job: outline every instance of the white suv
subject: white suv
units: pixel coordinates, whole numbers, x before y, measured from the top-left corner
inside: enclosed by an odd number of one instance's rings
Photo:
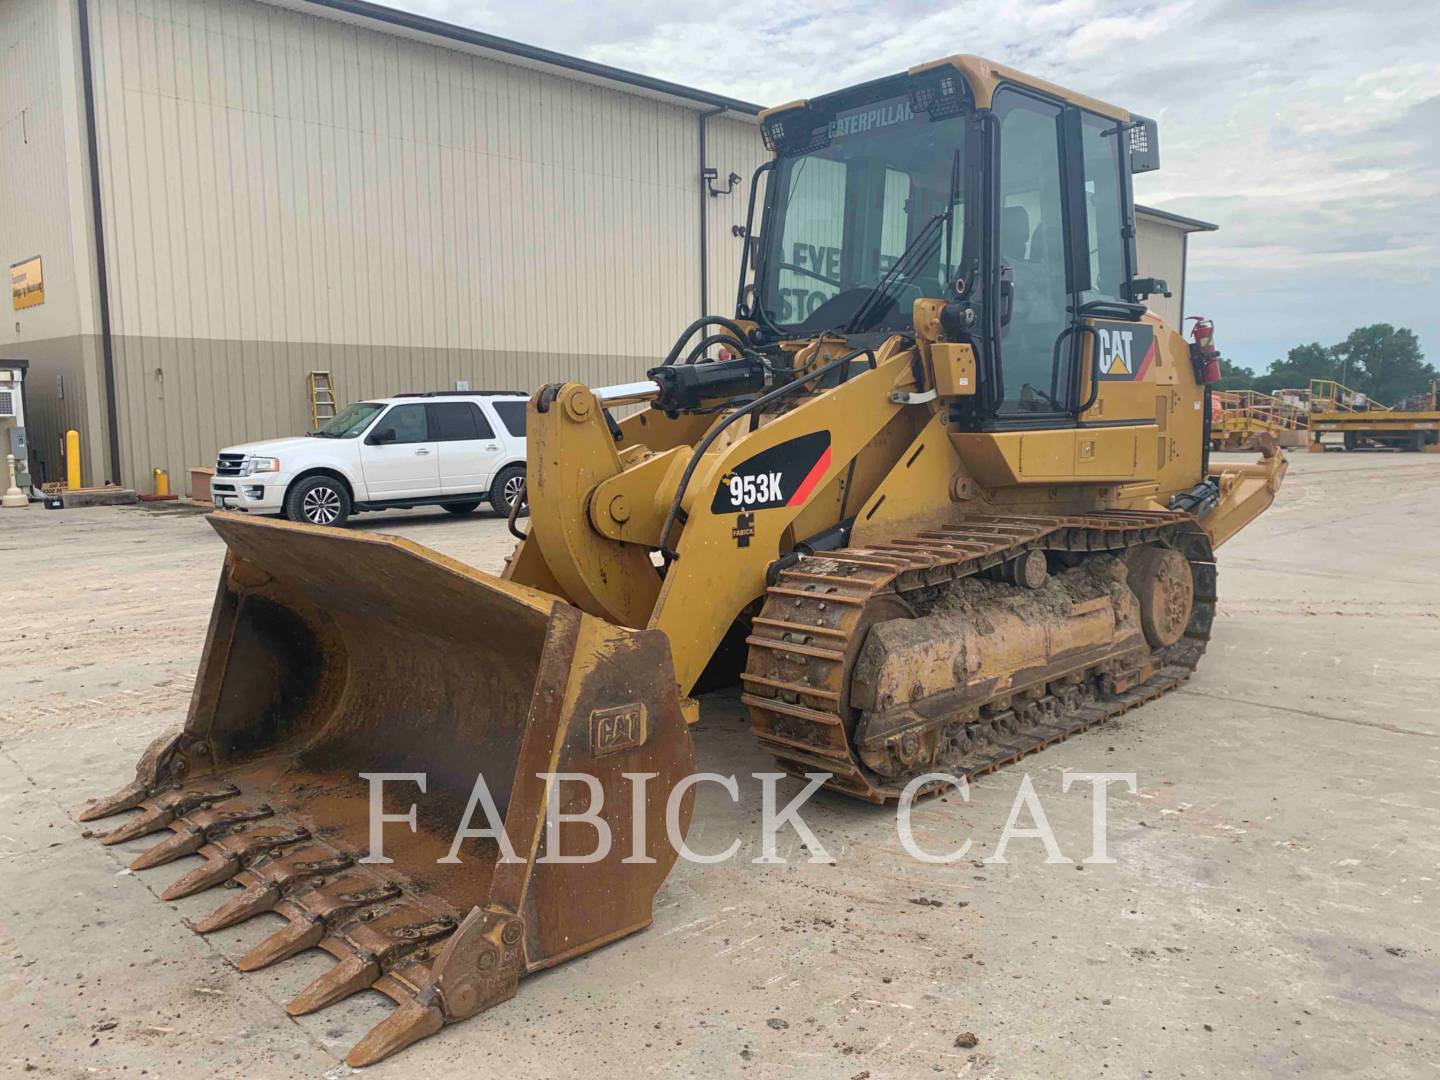
[[[216,508],[285,515],[291,520],[320,525],[340,525],[354,512],[435,505],[457,514],[470,513],[486,500],[499,512],[508,514],[524,488],[526,450],[525,421],[526,393],[488,391],[411,394],[351,404],[311,435],[263,441],[225,448],[219,453],[210,491]]]

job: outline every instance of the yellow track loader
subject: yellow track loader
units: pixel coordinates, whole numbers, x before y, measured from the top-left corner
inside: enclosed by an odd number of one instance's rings
[[[131,784],[84,808],[85,820],[136,810],[104,842],[165,834],[134,866],[201,857],[164,895],[172,898],[229,882],[233,891],[195,929],[206,934],[266,911],[287,922],[239,962],[246,971],[318,946],[338,961],[289,1005],[300,1014],[374,987],[400,1006],[349,1053],[362,1066],[514,995],[519,979],[645,927],[691,813],[696,684],[738,678],[759,744],[793,774],[824,773],[832,790],[878,804],[927,787],[926,774],[983,774],[1162,694],[1190,675],[1207,643],[1216,597],[1215,548],[1269,506],[1287,466],[1272,444],[1257,463],[1209,468],[1207,376],[1218,368],[1208,340],[1191,345],[1143,304],[1166,285],[1137,271],[1131,177],[1159,163],[1154,122],[979,58],[958,56],[762,115],[761,132],[774,157],[754,177],[736,316],[699,319],[642,381],[619,387],[547,384],[528,401],[528,519],[511,515],[520,542],[499,579],[402,539],[216,514],[210,519],[229,547],[186,725],[149,747]],[[570,861],[605,830],[613,842],[598,861]],[[488,805],[504,834],[469,834]],[[552,826],[590,810],[576,840]],[[379,862],[372,828],[391,815]]]

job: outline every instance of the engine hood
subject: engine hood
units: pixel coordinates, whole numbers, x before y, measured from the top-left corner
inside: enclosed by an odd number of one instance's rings
[[[266,456],[283,458],[287,452],[306,452],[313,451],[317,445],[324,445],[337,440],[298,436],[256,441],[227,447],[220,450],[220,454],[242,454],[248,456]]]

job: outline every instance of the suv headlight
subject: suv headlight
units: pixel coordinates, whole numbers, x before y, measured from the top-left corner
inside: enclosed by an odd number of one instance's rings
[[[244,459],[241,463],[239,476],[248,476],[260,473],[278,472],[280,467],[279,458],[267,457],[251,457]]]

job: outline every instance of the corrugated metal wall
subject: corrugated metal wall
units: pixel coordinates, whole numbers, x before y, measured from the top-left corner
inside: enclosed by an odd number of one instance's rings
[[[727,117],[715,117],[707,120],[707,164],[718,171],[717,187],[723,189],[729,173],[737,173],[742,177],[729,195],[707,196],[708,313],[733,316],[744,242],[732,230],[745,227],[755,170],[772,156],[764,149],[757,124]],[[756,216],[754,227],[758,233],[763,210],[765,179],[762,175],[756,201]],[[677,326],[672,334],[683,328]]]
[[[99,429],[100,386],[98,360],[83,306],[91,302],[87,286],[80,286],[74,258],[74,245],[86,243],[84,218],[72,220],[78,128],[67,132],[66,75],[71,69],[66,51],[70,38],[69,13],[53,0],[5,0],[0,5],[0,273],[4,273],[4,319],[0,324],[0,357],[31,360],[32,374],[27,384],[27,422],[32,469],[37,479],[63,478],[63,433],[72,428],[81,432],[85,481],[100,480],[99,457],[103,443]],[[14,311],[9,291],[8,266],[38,255],[42,260],[45,297],[43,304]]]
[[[454,384],[527,388],[563,375],[597,383],[635,379],[698,311],[698,130],[695,110],[245,0],[108,0],[92,5],[98,129],[108,248],[125,478],[143,485],[155,464],[178,470],[210,461],[220,444],[305,429],[308,422],[303,376],[314,367],[331,368],[343,400]],[[743,186],[737,195],[710,200],[712,298],[728,314],[740,245],[729,225],[743,219]],[[762,154],[754,125],[711,120],[710,164],[748,176]]]
[[[0,192],[0,262],[4,267],[37,255],[43,258],[46,303],[13,313],[6,273],[4,306],[12,322],[21,322],[21,336],[31,340],[66,337],[80,332],[67,198],[66,149],[59,63],[60,14],[52,0],[8,0],[0,6]],[[0,340],[14,338],[13,329]]]
[[[1173,225],[1138,213],[1136,222],[1137,233],[1136,237],[1138,276],[1159,278],[1166,281],[1172,293],[1171,297],[1152,296],[1146,303],[1148,308],[1160,315],[1167,325],[1180,331],[1183,313],[1181,309],[1185,271],[1185,231]]]

